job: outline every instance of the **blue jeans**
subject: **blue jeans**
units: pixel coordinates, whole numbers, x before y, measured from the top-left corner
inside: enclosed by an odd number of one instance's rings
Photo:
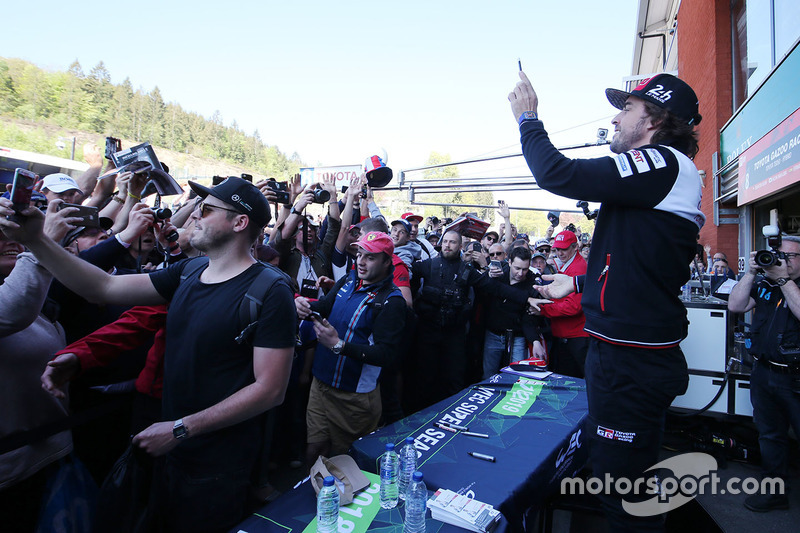
[[[750,386],[751,401],[754,411],[754,421],[759,433],[759,443],[762,460],[762,469],[764,476],[785,478],[787,474],[789,447],[788,429],[791,424],[796,434],[800,435],[800,375],[775,373],[767,368],[767,363],[756,362],[751,373]]]
[[[497,335],[487,330],[485,336],[483,355],[483,375],[482,379],[487,379],[499,371],[501,359],[505,352],[505,335]],[[514,336],[513,343],[512,353],[510,362],[514,363],[527,358],[527,343],[523,334],[518,336]]]

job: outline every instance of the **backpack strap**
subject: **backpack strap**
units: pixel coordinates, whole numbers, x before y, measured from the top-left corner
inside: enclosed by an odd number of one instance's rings
[[[249,342],[257,326],[261,308],[268,295],[276,284],[283,282],[291,287],[290,278],[284,272],[270,264],[260,262],[264,267],[251,284],[240,303],[238,312],[240,325],[242,329],[240,333],[235,339],[238,344]]]
[[[201,256],[188,261],[183,265],[180,277],[180,283],[183,283],[187,279],[191,277],[195,274],[206,268],[209,263],[209,258],[206,256]]]

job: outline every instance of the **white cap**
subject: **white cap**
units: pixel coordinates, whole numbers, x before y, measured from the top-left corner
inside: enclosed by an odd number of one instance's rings
[[[43,180],[42,190],[49,190],[55,193],[62,193],[66,191],[75,189],[80,190],[80,188],[73,178],[66,174],[62,173],[55,173],[46,176]]]

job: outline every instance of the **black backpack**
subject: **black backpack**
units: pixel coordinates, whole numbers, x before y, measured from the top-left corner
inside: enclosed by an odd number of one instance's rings
[[[240,303],[238,312],[241,331],[235,338],[238,344],[249,343],[256,328],[261,308],[267,296],[276,284],[283,282],[292,287],[292,280],[288,275],[273,265],[259,261],[259,263],[265,267],[251,284]],[[184,265],[180,278],[181,283],[192,276],[201,272],[209,263],[208,257],[200,257],[189,261]]]

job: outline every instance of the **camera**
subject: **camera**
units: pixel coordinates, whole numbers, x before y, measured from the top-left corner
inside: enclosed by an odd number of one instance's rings
[[[321,188],[317,188],[312,191],[314,196],[313,203],[319,204],[323,204],[329,201],[331,197],[330,192]]]
[[[106,137],[105,158],[111,160],[114,153],[121,151],[121,140],[113,137]]]
[[[156,220],[160,222],[165,220],[171,218],[173,212],[168,208],[152,208],[151,210]]]
[[[557,226],[559,223],[559,213],[557,212],[552,212],[552,211],[547,213],[547,218],[553,227]]]
[[[273,177],[267,180],[266,184],[268,188],[275,192],[277,197],[276,201],[281,204],[288,205],[291,203],[289,194],[288,189],[288,182],[277,182]]]
[[[608,129],[604,128],[599,128],[597,131],[597,144],[601,144],[607,140],[608,133]]]
[[[592,220],[598,217],[598,210],[589,211],[588,206],[588,201],[579,201],[575,206],[582,209],[584,214],[588,220]]]
[[[762,268],[766,268],[775,265],[781,265],[780,260],[786,258],[785,253],[778,250],[782,242],[782,238],[779,229],[775,226],[764,226],[761,233],[767,238],[768,246],[772,249],[768,250],[760,250],[756,251],[754,259],[757,265]]]
[[[577,233],[577,229],[573,223],[571,223],[566,226],[565,230],[570,231],[573,233]]]

